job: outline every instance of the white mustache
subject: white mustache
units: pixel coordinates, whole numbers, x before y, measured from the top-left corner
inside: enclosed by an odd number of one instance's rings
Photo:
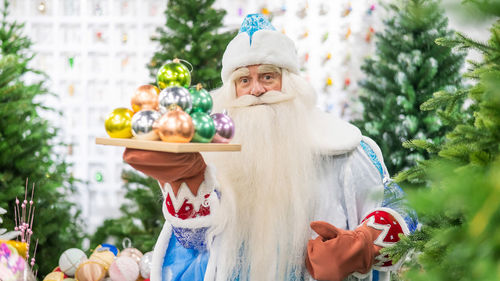
[[[294,96],[296,95],[281,92],[279,91],[269,91],[259,97],[251,95],[245,95],[237,98],[229,103],[227,107],[231,108],[246,107],[250,106],[268,104],[273,104],[291,100],[296,97]]]

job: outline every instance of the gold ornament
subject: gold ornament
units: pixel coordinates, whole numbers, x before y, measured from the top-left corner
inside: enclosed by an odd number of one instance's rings
[[[106,270],[108,270],[110,266],[113,262],[115,260],[115,256],[113,252],[106,248],[96,248],[95,250],[89,258],[89,261],[91,261],[101,265]]]
[[[153,126],[154,131],[160,136],[161,140],[166,142],[185,143],[189,142],[193,138],[194,132],[194,126],[191,118],[188,114],[181,110],[177,109],[168,112],[158,119]]]
[[[64,273],[60,272],[51,272],[42,280],[45,281],[63,281],[64,279]]]
[[[159,90],[156,86],[150,85],[143,85],[138,87],[132,97],[131,102],[132,108],[134,112],[138,112],[138,111],[147,109],[156,110],[158,109],[159,99],[158,101]]]
[[[113,138],[132,138],[132,133],[131,129],[132,123],[131,121],[134,114],[134,112],[127,108],[117,108],[107,115],[105,122],[105,129],[109,136]]]

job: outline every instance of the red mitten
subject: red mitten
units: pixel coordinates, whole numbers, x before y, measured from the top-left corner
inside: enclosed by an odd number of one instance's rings
[[[185,182],[193,194],[196,195],[199,187],[203,181],[206,165],[200,153],[175,153],[152,151],[134,149],[126,148],[123,155],[124,161],[141,172],[158,180],[162,186],[166,183],[170,184],[175,195],[176,195],[182,183]]]
[[[353,231],[340,229],[328,223],[320,221],[311,222],[311,227],[319,236],[314,240],[310,240],[307,248],[306,267],[313,278],[318,280],[341,281],[349,275],[355,272],[367,273],[371,269],[375,257],[382,248],[372,243],[381,232],[364,224]]]

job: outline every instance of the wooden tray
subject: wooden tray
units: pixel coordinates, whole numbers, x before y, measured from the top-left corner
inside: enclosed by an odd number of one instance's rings
[[[160,141],[154,141],[133,139],[113,138],[96,138],[96,144],[126,147],[145,150],[159,151],[170,152],[199,152],[222,151],[241,151],[241,145],[239,144],[205,143],[171,143]]]

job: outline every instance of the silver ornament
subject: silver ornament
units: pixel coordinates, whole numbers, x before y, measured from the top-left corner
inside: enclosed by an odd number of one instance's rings
[[[159,136],[154,132],[153,127],[154,122],[162,116],[159,112],[152,110],[142,110],[134,114],[132,118],[132,133],[137,139],[152,140],[158,140]]]
[[[189,114],[192,108],[192,98],[189,90],[183,87],[176,86],[172,86],[164,89],[160,92],[159,96],[159,100],[160,112],[165,113],[168,111],[169,106],[175,104],[181,107],[183,111]]]
[[[141,276],[145,279],[150,278],[152,262],[153,253],[152,251],[144,254],[141,259],[140,264],[139,262]]]

